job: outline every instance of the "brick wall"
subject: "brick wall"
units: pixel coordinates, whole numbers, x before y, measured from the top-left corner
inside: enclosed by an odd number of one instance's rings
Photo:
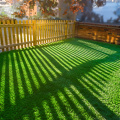
[[[100,24],[84,23],[76,22],[76,26],[75,28],[76,32],[75,30],[76,35],[75,36],[77,37],[89,39],[101,41],[107,42],[115,44],[120,44],[120,26],[114,25],[108,25]]]

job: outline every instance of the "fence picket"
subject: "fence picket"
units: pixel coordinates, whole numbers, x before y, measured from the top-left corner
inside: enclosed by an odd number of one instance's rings
[[[13,44],[15,44],[15,29],[16,28],[12,27],[12,32],[13,40]],[[11,24],[14,25],[14,21],[12,20],[11,19]],[[16,46],[14,46],[14,49],[16,49]]]
[[[6,28],[4,28],[4,37],[5,41],[4,41],[6,46],[7,44],[8,46],[7,35],[6,31],[7,33]],[[3,25],[7,24],[6,23],[5,19],[4,21],[3,19]],[[8,47],[7,46],[6,51],[8,51]]]
[[[44,40],[46,44],[47,40],[46,41],[47,33],[47,23],[46,25],[47,21],[45,19],[45,26],[44,24],[45,30],[45,40]]]
[[[61,23],[62,23],[60,19],[60,41],[62,37],[61,38],[62,34],[62,32],[61,29],[62,31],[61,27]]]
[[[62,24],[61,22],[61,35],[62,35],[61,39],[64,39],[64,30],[63,32],[64,28],[64,22],[65,21],[61,20]]]
[[[17,43],[19,43],[19,37],[18,30],[18,26],[16,26],[16,31]],[[17,21],[18,20],[15,20],[15,24],[18,24]],[[18,50],[20,48],[19,44],[18,46]]]
[[[71,31],[72,25],[72,21],[70,19],[70,28],[68,36],[70,33],[70,39],[71,37]]]
[[[72,35],[73,33],[72,37],[75,37],[75,30],[76,22],[74,21],[73,28],[73,32]]]
[[[36,40],[36,21],[34,20],[32,21],[33,25],[33,39],[34,43],[33,44],[34,46],[37,45]]]
[[[21,43],[23,43],[22,32],[22,29],[21,20],[19,20],[19,24],[21,25],[19,29],[20,29],[19,33],[20,31],[20,37]],[[23,44],[21,46],[21,48],[23,48]]]
[[[67,26],[68,24],[67,29],[67,36],[68,34],[69,36],[66,37],[70,38],[70,34],[69,34],[70,32],[70,21],[68,21],[68,22]]]
[[[26,42],[26,35],[25,26],[23,26],[23,34],[24,38],[23,41]],[[23,19],[23,24],[25,24],[25,21]],[[26,44],[24,44],[24,45],[26,49]]]
[[[43,45],[45,43],[44,38],[45,40],[45,19],[43,22]]]
[[[61,40],[61,20],[59,20],[59,35],[60,39],[58,40]]]
[[[55,31],[54,30],[55,24],[53,23],[55,23],[55,19],[54,22],[52,19],[51,21],[51,33],[50,31],[51,37],[51,42],[53,42],[53,38],[55,35]],[[54,24],[54,25],[53,25],[53,24]]]
[[[46,29],[46,37],[47,37],[46,41],[48,44],[48,25],[49,27],[48,23],[48,19],[46,22],[47,25],[46,26],[47,31]]]
[[[0,34],[1,46],[5,45],[3,43],[3,35],[2,28],[0,26]],[[2,52],[4,52],[4,48],[2,48]],[[1,21],[0,20],[0,24],[1,26]]]
[[[65,39],[67,39],[68,27],[68,21],[66,19],[65,31]]]
[[[50,44],[50,39],[51,41],[50,36],[51,24],[51,20],[49,20],[48,22],[49,26],[48,31],[49,36],[48,34],[49,42]]]
[[[51,43],[53,40],[54,35],[53,37],[54,34],[55,36],[54,29],[53,25],[55,21],[53,23],[53,20],[51,20],[51,29],[50,31]]]
[[[49,35],[49,30],[50,24],[50,20],[48,20],[48,27],[47,32],[48,44],[50,42]]]
[[[36,24],[37,24],[36,35],[36,39],[39,40],[39,24],[38,26],[39,22],[37,19]],[[37,45],[39,45],[39,41],[38,40]]]
[[[64,28],[65,24],[65,21],[62,22],[64,22],[63,27],[63,39],[65,39],[65,28],[64,30],[65,26]]]
[[[57,37],[56,41],[58,41],[58,19],[57,21],[56,24],[57,22],[56,27]]]
[[[9,44],[12,44],[11,35],[10,27],[8,27],[8,34],[9,40]],[[10,24],[10,20],[7,20],[7,24]],[[12,47],[10,47],[10,50],[12,50]]]
[[[64,28],[63,26],[64,32],[64,40],[66,36],[65,37],[66,27],[65,29],[66,25],[66,21],[64,19]]]
[[[29,27],[30,31],[29,34],[30,32],[30,41],[32,41],[32,35],[31,26]],[[32,23],[30,19],[29,22],[30,25]],[[30,43],[30,46],[32,46],[32,43]]]
[[[29,42],[29,26],[26,26],[27,37],[26,41]],[[28,24],[28,20],[26,20],[26,24]],[[27,45],[29,48],[29,43]]]
[[[40,46],[41,44],[41,39],[42,31],[41,33],[42,29],[42,25],[41,27],[42,23],[41,24],[42,21],[41,20],[39,21],[40,25]]]
[[[41,39],[43,39],[43,34],[44,36],[43,31],[44,33],[43,28],[43,20],[41,20]],[[43,41],[41,41],[41,44],[43,44]]]
[[[56,38],[52,40],[54,41],[52,42],[56,41],[57,37],[56,25],[57,21],[57,20],[54,21],[55,23],[54,27],[53,25],[54,29],[54,33],[56,34],[52,34],[54,35],[52,36]]]
[[[58,40],[60,40],[60,21],[58,19]]]

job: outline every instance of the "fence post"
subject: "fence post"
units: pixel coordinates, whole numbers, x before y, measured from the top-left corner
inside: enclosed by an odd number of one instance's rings
[[[68,20],[66,21],[65,30],[65,39],[67,39],[67,34],[68,30],[67,32],[68,26]]]
[[[32,21],[33,25],[33,42],[34,40],[33,46],[37,45],[36,38],[36,20],[34,20]]]

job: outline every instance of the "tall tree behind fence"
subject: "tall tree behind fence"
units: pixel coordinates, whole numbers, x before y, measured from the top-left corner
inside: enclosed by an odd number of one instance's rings
[[[61,20],[32,20],[20,21],[18,23],[16,19],[16,21],[10,20],[12,21],[8,20],[6,21],[0,21],[0,49],[3,51],[1,52],[6,51],[18,49],[33,46],[43,44],[69,38],[74,37],[75,29],[75,21]]]

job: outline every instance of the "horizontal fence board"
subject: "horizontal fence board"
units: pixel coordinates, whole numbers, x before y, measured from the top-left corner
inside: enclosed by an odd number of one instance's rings
[[[33,26],[33,24],[1,24],[0,27],[5,27],[3,28],[10,27],[18,27],[29,26]]]
[[[64,34],[63,36],[55,37],[47,38],[35,40],[38,41],[42,41],[51,39],[58,38],[65,37]],[[69,36],[74,35],[72,34],[68,35],[66,36]]]
[[[2,46],[0,46],[0,49],[11,47],[13,47],[23,45],[31,43],[33,43],[33,41],[28,41],[30,42],[26,42],[14,44]]]

